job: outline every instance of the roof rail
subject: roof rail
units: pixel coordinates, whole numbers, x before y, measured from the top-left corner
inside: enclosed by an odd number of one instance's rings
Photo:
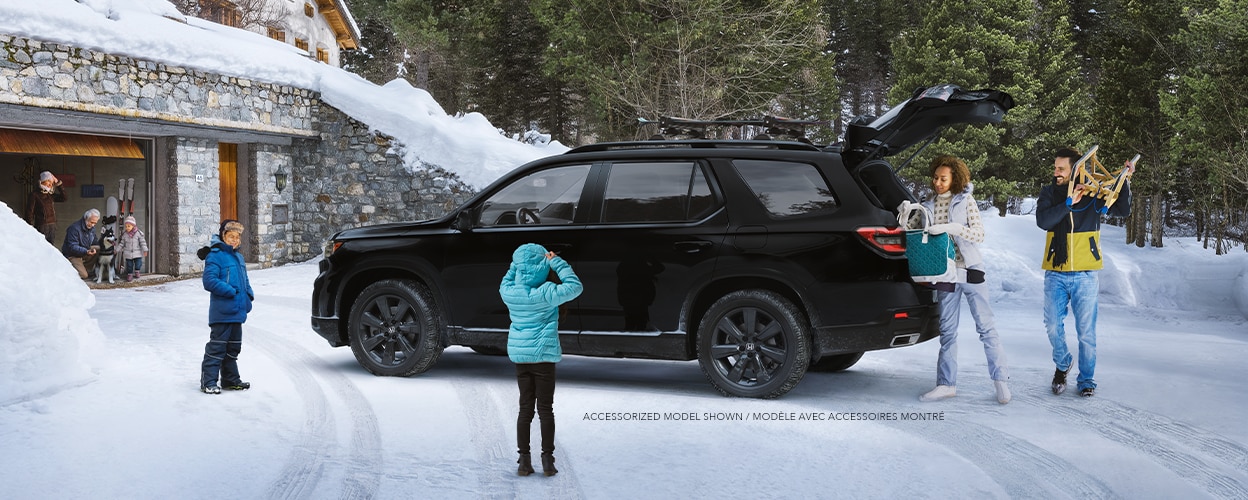
[[[654,124],[658,124],[659,136],[685,136],[692,139],[706,139],[706,128],[713,127],[735,126],[742,127],[748,126],[760,127],[764,130],[764,134],[787,137],[803,142],[810,142],[805,136],[807,126],[830,126],[831,121],[801,120],[767,115],[760,118],[748,119],[718,119],[706,120],[675,117],[661,117],[658,121],[638,118],[638,124],[642,126]],[[763,135],[755,138],[770,139],[770,137]]]
[[[594,152],[631,149],[713,148],[764,149],[804,151],[824,151],[818,146],[802,142],[790,141],[727,140],[684,139],[668,140],[659,140],[634,141],[620,142],[606,142],[586,145],[575,148],[567,153],[575,153]]]

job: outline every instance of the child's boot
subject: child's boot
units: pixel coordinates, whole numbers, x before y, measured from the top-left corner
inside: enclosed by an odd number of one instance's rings
[[[520,476],[527,476],[535,472],[531,463],[531,455],[528,453],[519,453],[517,474]]]
[[[554,465],[555,459],[552,453],[543,453],[541,456],[541,460],[543,471],[545,476],[554,476],[558,471]]]

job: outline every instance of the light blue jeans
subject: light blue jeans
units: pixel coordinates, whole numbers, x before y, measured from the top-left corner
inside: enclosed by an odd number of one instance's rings
[[[990,378],[995,381],[1005,381],[1009,378],[1006,366],[1006,357],[995,328],[995,318],[989,306],[987,293],[988,285],[984,283],[973,284],[967,283],[957,283],[953,292],[938,291],[938,298],[940,305],[940,348],[937,366],[937,385],[956,386],[957,362],[957,336],[960,319],[961,298],[965,296],[985,352]]]
[[[1097,271],[1060,272],[1046,270],[1044,282],[1045,301],[1044,306],[1044,321],[1052,348],[1053,361],[1058,370],[1067,370],[1071,366],[1072,356],[1067,347],[1064,324],[1068,309],[1073,312],[1079,346],[1078,357],[1079,372],[1077,381],[1079,389],[1095,388],[1094,375],[1096,360],[1096,323],[1098,311],[1098,300],[1099,284]]]

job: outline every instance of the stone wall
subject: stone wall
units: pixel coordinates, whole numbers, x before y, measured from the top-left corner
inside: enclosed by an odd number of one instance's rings
[[[337,109],[322,104],[315,109],[315,125],[320,134],[319,140],[298,140],[293,147],[296,165],[292,181],[297,188],[291,205],[292,213],[301,214],[292,221],[293,241],[290,256],[293,261],[302,261],[320,255],[327,239],[339,230],[366,225],[438,218],[471,197],[475,193],[454,174],[436,167],[425,166],[409,169],[401,158],[401,146],[391,138],[371,131],[368,126],[348,117]]]
[[[4,35],[0,35],[0,102],[138,118],[148,118],[168,121],[301,136],[312,135],[311,106],[320,100],[309,90],[171,66],[161,63],[101,53],[79,48]]]
[[[172,154],[176,173],[172,176],[176,197],[176,204],[171,213],[164,215],[173,219],[163,221],[162,226],[169,228],[174,237],[165,242],[174,246],[165,250],[174,252],[176,269],[172,272],[179,275],[202,272],[204,263],[196,255],[197,250],[208,243],[211,235],[217,233],[220,209],[218,147],[216,141],[188,138],[177,138]],[[202,181],[197,179],[197,175],[203,176]]]

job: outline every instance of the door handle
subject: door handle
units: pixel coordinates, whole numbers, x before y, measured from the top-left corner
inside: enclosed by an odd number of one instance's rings
[[[691,254],[696,253],[713,246],[713,243],[708,241],[683,241],[674,243],[674,248],[678,251]]]
[[[554,243],[552,244],[547,244],[543,245],[548,251],[552,251],[558,254],[571,249],[573,245],[565,243]]]

